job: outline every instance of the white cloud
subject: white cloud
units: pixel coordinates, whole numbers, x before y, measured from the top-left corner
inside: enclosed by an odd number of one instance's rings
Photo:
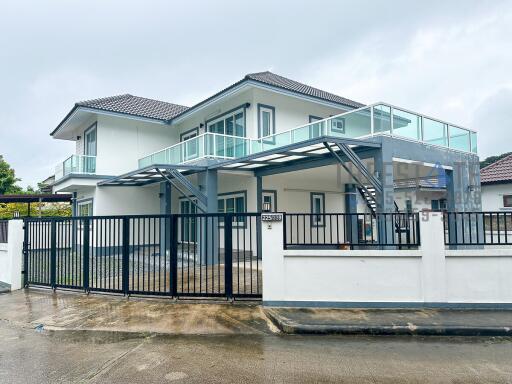
[[[312,2],[301,0],[260,0],[257,7],[235,0],[171,2],[154,0],[150,6],[139,1],[124,0],[76,2],[57,0],[44,4],[35,0],[31,3],[6,1],[0,17],[0,151],[13,165],[25,184],[34,184],[52,172],[54,164],[71,153],[73,144],[50,139],[49,133],[78,100],[128,93],[190,105],[238,80],[246,73],[270,69],[285,76],[364,102],[383,100],[480,130],[481,153],[485,155],[512,149],[497,133],[510,126],[509,112],[512,56],[512,3],[504,1],[482,2],[468,0],[463,3],[447,1],[414,2],[403,0],[391,2],[358,2],[323,0]]]

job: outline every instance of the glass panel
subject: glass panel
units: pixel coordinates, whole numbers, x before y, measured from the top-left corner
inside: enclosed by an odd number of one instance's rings
[[[235,138],[234,141],[234,153],[235,157],[240,157],[245,156],[248,154],[247,141],[245,138]]]
[[[238,214],[239,213],[245,212],[245,208],[244,197],[236,197],[235,201],[236,207],[235,205],[235,210]]]
[[[293,143],[295,143],[303,141],[308,140],[312,138],[312,134],[315,130],[310,127],[313,125],[306,125],[308,126],[301,127],[293,130],[292,133],[292,137],[291,139]],[[320,124],[322,124],[323,127],[325,124],[325,122],[324,122]],[[314,126],[318,125],[318,122],[317,124],[313,124]]]
[[[96,156],[96,127],[85,133],[85,155],[92,156]]]
[[[286,132],[280,133],[272,136],[268,138],[265,138],[261,139],[262,145],[262,149],[264,150],[268,150],[280,147],[291,144],[291,139],[292,135],[290,130]]]
[[[449,126],[449,144],[450,148],[465,151],[469,151],[470,149],[469,135],[469,131],[464,129],[452,126]]]
[[[234,213],[235,211],[235,199],[233,198],[227,198],[226,201],[226,212],[229,213]]]
[[[233,116],[229,116],[231,117],[226,118],[225,123],[226,131],[226,135],[230,135],[233,136],[234,134],[234,120]]]
[[[373,113],[374,117],[374,133],[391,133],[391,107],[384,105],[379,105],[374,107]]]
[[[213,123],[208,126],[208,131],[214,133],[224,134],[224,120],[220,120],[219,122]]]
[[[447,125],[438,121],[427,118],[423,118],[423,140],[428,143],[443,146],[448,146],[447,135]]]
[[[271,116],[270,112],[266,111],[262,111],[261,114],[262,128],[262,132],[261,136],[263,137],[267,136],[271,134]]]
[[[186,141],[183,145],[185,152],[185,156],[186,160],[190,160],[194,159],[198,157],[199,147],[199,139],[196,137]]]
[[[371,134],[370,108],[365,108],[365,109],[348,113],[338,117],[334,117],[327,120],[327,134],[333,136],[355,138]]]
[[[421,140],[421,117],[417,115],[397,109],[393,109],[393,134],[396,135],[409,138],[416,140]]]
[[[224,213],[224,209],[225,209],[224,205],[224,201],[223,199],[219,199],[218,202],[218,213]]]
[[[238,113],[236,114],[235,115],[235,135],[240,137],[244,137],[245,135],[244,118],[244,114],[242,113]]]
[[[471,152],[476,153],[477,153],[477,134],[476,132],[472,132],[470,133],[471,143]]]

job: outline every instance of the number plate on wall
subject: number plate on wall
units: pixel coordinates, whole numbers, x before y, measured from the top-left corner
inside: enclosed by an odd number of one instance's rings
[[[261,220],[267,222],[275,222],[282,221],[283,219],[283,215],[280,213],[267,213],[261,215]]]

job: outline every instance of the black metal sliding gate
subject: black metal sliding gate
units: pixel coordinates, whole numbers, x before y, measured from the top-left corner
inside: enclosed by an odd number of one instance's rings
[[[25,218],[24,264],[25,268],[25,285],[44,286],[56,288],[82,289],[86,291],[109,292],[127,294],[154,295],[177,297],[197,297],[262,298],[262,269],[260,243],[261,217],[256,213],[238,214],[201,214],[83,217],[59,218]]]

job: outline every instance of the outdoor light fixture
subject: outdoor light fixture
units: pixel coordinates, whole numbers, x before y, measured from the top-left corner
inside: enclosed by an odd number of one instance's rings
[[[81,136],[77,136],[76,139],[78,142],[81,138]]]
[[[269,202],[264,202],[263,205],[263,212],[270,212],[271,210],[271,203]]]

